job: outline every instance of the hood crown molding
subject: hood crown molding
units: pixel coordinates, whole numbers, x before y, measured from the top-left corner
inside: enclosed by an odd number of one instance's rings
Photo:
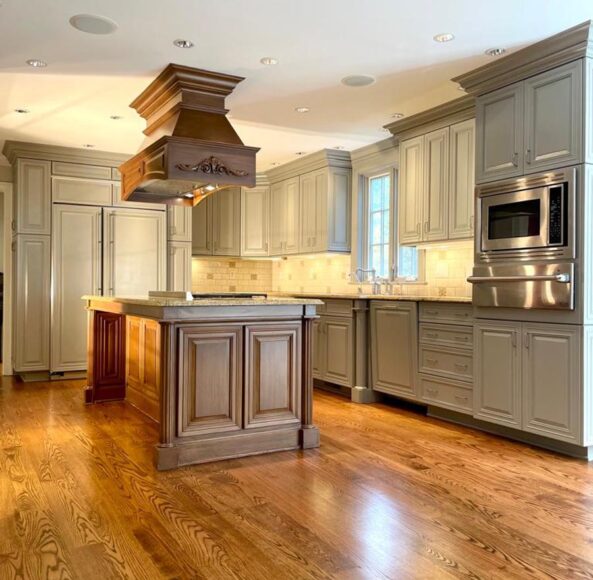
[[[451,79],[460,85],[469,93],[475,96],[484,94],[525,79],[545,71],[578,59],[593,56],[593,41],[591,37],[591,21],[589,20],[536,43],[526,47],[469,72]]]
[[[38,159],[99,166],[116,167],[130,158],[130,154],[123,154],[97,150],[93,150],[35,143],[8,140],[5,142],[2,152],[12,166],[18,158]]]
[[[302,174],[328,167],[351,168],[351,157],[350,152],[342,150],[330,149],[323,149],[319,151],[289,162],[281,166],[271,169],[266,172],[270,182],[273,183],[301,175]]]

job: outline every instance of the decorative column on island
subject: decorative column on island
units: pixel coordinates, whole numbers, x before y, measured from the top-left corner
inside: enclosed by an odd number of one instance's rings
[[[85,392],[86,403],[125,400],[159,424],[159,440],[155,442],[155,464],[158,470],[170,469],[180,466],[275,451],[319,447],[319,430],[313,425],[312,326],[319,300],[275,298],[235,298],[187,300],[167,298],[122,298],[90,296],[85,298],[89,315],[88,352],[88,385]]]

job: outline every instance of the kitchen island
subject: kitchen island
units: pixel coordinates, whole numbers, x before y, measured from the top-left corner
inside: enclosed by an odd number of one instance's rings
[[[280,298],[208,298],[193,300],[170,298],[128,298],[85,296],[88,313],[88,380],[85,396],[86,403],[125,400],[159,424],[159,438],[155,446],[155,466],[162,471],[180,466],[275,451],[319,447],[319,432],[312,422],[312,329],[319,300]]]

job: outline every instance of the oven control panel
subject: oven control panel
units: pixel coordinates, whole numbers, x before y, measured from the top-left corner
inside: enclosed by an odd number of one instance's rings
[[[549,222],[548,229],[549,245],[563,245],[564,241],[563,230],[564,232],[564,213],[563,209],[564,203],[564,189],[563,184],[549,187]]]

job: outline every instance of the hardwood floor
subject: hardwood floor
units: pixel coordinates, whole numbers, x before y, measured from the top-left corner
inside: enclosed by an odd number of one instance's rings
[[[593,465],[427,418],[413,412],[380,405],[357,406],[333,394],[316,393],[314,422],[321,428],[322,448],[227,461],[160,473],[151,464],[155,427],[126,404],[82,405],[82,381],[20,384],[5,379],[0,394],[0,578],[100,578],[255,578],[269,580],[284,578],[423,578],[593,578]]]

